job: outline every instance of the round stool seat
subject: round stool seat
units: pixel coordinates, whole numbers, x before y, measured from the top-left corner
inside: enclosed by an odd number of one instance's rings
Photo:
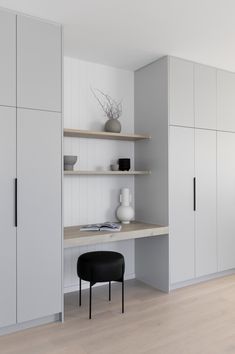
[[[77,266],[77,272],[78,276],[82,279],[93,283],[98,282],[121,281],[123,278],[125,264],[123,255],[117,252],[109,251],[93,251],[95,252],[90,252],[82,254],[78,259]]]

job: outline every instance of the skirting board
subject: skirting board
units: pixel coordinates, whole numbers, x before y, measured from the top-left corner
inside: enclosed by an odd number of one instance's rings
[[[231,270],[225,271],[198,278],[189,280],[187,281],[174,284],[171,284],[170,289],[170,291],[180,288],[196,284],[207,281],[226,276],[230,275],[235,274],[235,268]],[[64,294],[78,291],[79,290],[78,283],[65,287],[64,288]],[[133,274],[130,274],[125,277],[125,280],[135,279],[137,275]],[[89,283],[83,280],[82,285],[82,289],[88,289],[89,287]],[[105,284],[106,283],[98,283],[94,285],[96,286],[101,286]],[[144,282],[144,280],[140,278],[137,279]]]
[[[62,317],[62,313],[58,313],[53,315],[44,317],[39,319],[34,320],[25,322],[23,323],[17,324],[0,329],[0,336],[12,333],[26,329],[50,323],[61,321]]]
[[[173,284],[171,284],[170,289],[171,290],[173,290],[188,286],[211,280],[222,277],[234,274],[235,273],[235,269],[231,269],[231,270],[224,271],[216,273],[201,277],[193,279],[186,281]]]
[[[75,284],[68,286],[64,287],[64,294],[73,292],[77,292],[79,290],[79,286],[77,281],[77,284]],[[125,276],[125,280],[135,279],[136,278],[135,274],[129,274]],[[82,289],[88,289],[89,287],[89,282],[83,281],[82,282]],[[98,286],[102,286],[106,284],[107,283],[97,283],[93,286],[95,287]]]

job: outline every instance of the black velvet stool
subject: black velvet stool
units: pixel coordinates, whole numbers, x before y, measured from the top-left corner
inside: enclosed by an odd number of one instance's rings
[[[109,282],[109,301],[111,301],[111,281],[122,282],[122,313],[124,313],[124,281],[125,261],[123,255],[117,252],[107,251],[96,251],[82,254],[78,259],[77,264],[77,274],[79,278],[79,306],[81,306],[81,279],[90,282],[89,301],[89,319],[91,319],[92,295],[92,286],[98,282]]]

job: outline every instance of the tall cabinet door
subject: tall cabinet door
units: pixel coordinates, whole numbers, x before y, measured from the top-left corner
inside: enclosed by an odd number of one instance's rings
[[[233,73],[221,70],[217,70],[217,111],[218,119],[217,126],[218,130],[227,131],[231,131],[235,132],[235,99],[234,101],[235,93],[235,73]]]
[[[23,322],[61,312],[61,291],[62,287],[61,280],[61,257],[62,247],[61,212],[61,119],[60,113],[38,111],[18,109],[17,120],[17,162],[18,184],[18,238],[17,261],[17,278],[18,282],[17,295],[18,322]]]
[[[218,144],[217,149],[218,153],[217,168],[217,176],[218,180],[217,184],[218,222],[217,220],[218,234],[218,265],[219,271],[235,268],[235,258],[234,254],[235,246],[235,221],[234,223],[235,215],[235,160],[234,156],[235,146],[235,133],[217,132],[217,142]]]
[[[17,21],[17,99],[18,107],[54,111],[61,112],[61,27],[56,25],[25,16],[18,16]]]
[[[194,64],[191,62],[176,58],[169,57],[169,67],[170,73],[169,77],[170,107],[170,125],[176,125],[190,127],[194,127]]]
[[[0,258],[0,327],[11,325],[16,323],[16,238],[15,215],[15,201],[14,180],[16,176],[16,108],[0,107],[0,163],[1,167],[0,180]]]
[[[195,235],[196,275],[198,277],[217,272],[217,249],[216,226],[216,132],[214,131],[195,129],[195,165],[196,187]]]
[[[194,129],[178,127],[170,127],[170,141],[169,164],[169,215],[170,235],[171,283],[175,283],[188,280],[194,278],[195,274],[195,269],[194,264],[195,260],[194,255],[194,174]]]
[[[0,105],[11,106],[16,106],[16,15],[6,11],[0,10],[0,46],[1,50],[0,61]]]
[[[194,83],[195,109],[195,127],[197,128],[216,129],[216,83],[217,85],[216,76],[217,73],[215,68],[212,68],[204,65],[196,64],[195,65]]]

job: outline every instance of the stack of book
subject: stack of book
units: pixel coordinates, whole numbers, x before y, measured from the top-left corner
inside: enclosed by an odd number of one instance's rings
[[[86,225],[80,228],[80,231],[101,231],[116,232],[121,230],[121,224],[117,223],[107,222],[99,224],[94,224]]]

